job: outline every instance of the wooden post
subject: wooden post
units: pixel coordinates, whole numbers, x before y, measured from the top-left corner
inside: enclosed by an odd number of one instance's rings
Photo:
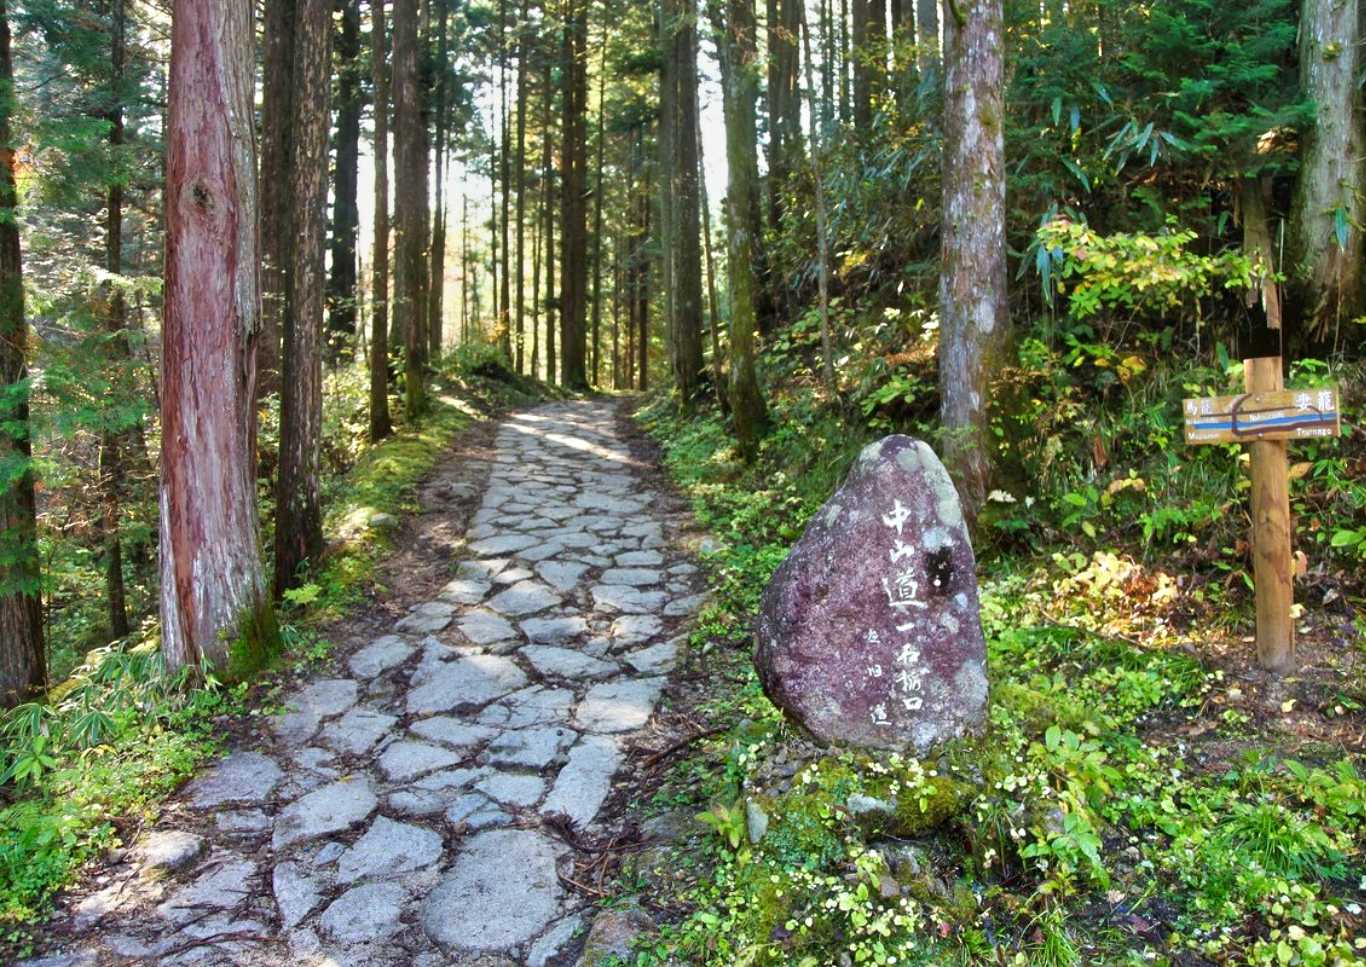
[[[1292,540],[1290,518],[1287,442],[1283,440],[1259,440],[1250,443],[1252,534],[1256,612],[1256,643],[1258,662],[1264,669],[1280,672],[1293,667],[1295,647],[1292,614],[1293,592]],[[1249,393],[1281,390],[1283,386],[1282,356],[1245,359],[1245,387]]]
[[[1256,617],[1256,646],[1259,665],[1268,671],[1282,672],[1293,666],[1294,657],[1292,533],[1290,523],[1287,442],[1283,440],[1261,440],[1250,444],[1252,484],[1251,505]],[[1282,320],[1280,294],[1272,270],[1275,262],[1265,205],[1266,186],[1258,179],[1246,179],[1241,188],[1245,248],[1252,253],[1261,274],[1259,293],[1268,327],[1279,341]],[[1245,389],[1249,393],[1283,390],[1283,357],[1278,354],[1244,360]]]

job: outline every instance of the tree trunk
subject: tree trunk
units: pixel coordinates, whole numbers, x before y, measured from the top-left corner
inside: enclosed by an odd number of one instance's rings
[[[866,134],[872,122],[872,80],[868,56],[870,7],[873,0],[851,0],[852,8],[851,56],[853,60],[853,76],[852,107],[855,132],[860,137]]]
[[[1303,95],[1318,106],[1315,126],[1305,145],[1291,212],[1291,262],[1286,271],[1300,290],[1299,297],[1288,300],[1287,306],[1297,306],[1305,331],[1319,340],[1339,331],[1342,323],[1363,313],[1363,261],[1366,257],[1361,225],[1366,217],[1366,170],[1366,136],[1359,83],[1362,38],[1358,3],[1347,0],[1302,0],[1300,23],[1300,72]]]
[[[395,164],[397,181],[395,203],[395,256],[394,323],[405,345],[405,410],[410,420],[419,416],[424,407],[424,376],[422,368],[423,325],[423,253],[425,196],[422,192],[423,174],[426,166],[419,87],[417,38],[418,0],[395,0],[393,40],[393,93],[395,100]]]
[[[757,381],[754,354],[754,332],[757,325],[757,280],[754,272],[756,241],[753,236],[750,212],[758,203],[758,167],[754,111],[758,93],[758,67],[753,9],[748,0],[726,0],[724,17],[720,0],[710,0],[709,7],[717,36],[721,70],[728,168],[730,175],[727,197],[728,265],[730,288],[730,350],[729,397],[736,437],[743,457],[752,460],[767,423],[766,409]]]
[[[514,351],[514,371],[520,374],[525,370],[525,206],[526,184],[526,103],[529,93],[527,87],[527,49],[526,38],[527,0],[523,0],[517,29],[517,65],[516,88],[517,105],[516,192],[516,228],[515,233],[516,293]]]
[[[591,383],[596,386],[600,380],[600,357],[602,302],[602,247],[603,225],[604,165],[606,136],[605,129],[605,102],[607,70],[604,62],[599,78],[597,131],[596,184],[594,191],[593,266],[593,279],[591,341]],[[606,29],[604,29],[604,48],[606,37]]]
[[[684,406],[690,406],[697,394],[703,366],[701,264],[698,171],[697,38],[695,20],[685,2],[677,5],[673,39],[676,83],[677,125],[674,135],[675,225],[676,258],[674,268],[674,377]]]
[[[659,89],[659,114],[657,138],[658,163],[659,217],[658,243],[660,262],[660,281],[666,345],[669,349],[671,364],[675,345],[673,331],[675,312],[674,268],[676,261],[675,202],[675,183],[677,108],[677,59],[675,55],[675,11],[681,0],[659,0],[657,8],[660,54]]]
[[[161,403],[162,439],[160,499],[162,652],[171,669],[205,662],[224,667],[232,650],[249,659],[274,645],[274,619],[266,593],[259,544],[254,472],[256,342],[260,326],[253,113],[255,61],[250,0],[176,0],[173,8],[167,142],[165,305],[162,333],[163,387]]]
[[[359,0],[333,0],[341,21],[336,34],[337,95],[332,222],[331,226],[327,329],[329,358],[335,362],[346,345],[355,342],[357,323],[357,238],[359,225],[358,178],[360,122],[362,107],[360,13]]]
[[[520,278],[521,265],[513,265],[511,246],[510,218],[511,212],[511,185],[508,104],[508,78],[509,70],[507,48],[505,36],[506,18],[506,0],[500,2],[500,72],[502,79],[500,156],[501,188],[501,247],[503,254],[503,269],[501,277],[499,329],[503,332],[504,355],[510,366],[514,358],[512,328],[513,324],[511,302],[512,296],[511,275],[514,270]]]
[[[1001,362],[1007,337],[1004,147],[1002,131],[1003,106],[1002,9],[1000,0],[964,0],[953,9],[962,11],[962,21],[951,15],[945,22],[945,88],[942,181],[943,200],[939,370],[945,461],[957,484],[968,519],[972,521],[986,498],[991,472],[988,407],[992,379]]]
[[[389,218],[388,136],[390,101],[386,51],[384,0],[370,0],[372,13],[372,61],[375,117],[374,246],[372,269],[372,329],[370,367],[370,441],[375,442],[393,433],[388,401],[389,238],[390,231]]]
[[[708,328],[711,342],[713,391],[717,401],[724,411],[728,407],[724,386],[723,366],[719,335],[721,320],[716,280],[716,269],[712,243],[712,231],[709,200],[705,175],[704,148],[699,127],[698,148],[698,181],[700,193],[700,205],[702,216],[702,234],[709,321]]]
[[[105,429],[101,435],[99,462],[99,481],[101,501],[101,527],[106,577],[106,599],[111,638],[124,638],[130,630],[123,571],[123,554],[120,526],[125,471],[123,454],[129,433],[114,429]],[[112,281],[105,287],[103,312],[111,365],[118,396],[123,397],[129,389],[124,384],[132,360],[126,334],[127,312],[123,291]],[[107,116],[110,127],[109,142],[112,153],[117,154],[124,142],[123,77],[125,58],[125,0],[112,0],[110,7],[111,33],[111,80],[113,106]],[[116,177],[108,186],[106,217],[106,268],[112,277],[122,275],[123,184]]]
[[[565,7],[566,18],[563,26],[562,67],[564,79],[562,177],[562,223],[563,227],[561,285],[561,383],[579,391],[588,387],[586,326],[587,276],[586,170],[587,164],[587,13],[583,0],[568,0]]]
[[[801,156],[800,113],[797,97],[797,82],[799,66],[798,44],[798,26],[801,4],[800,0],[768,0],[768,82],[767,99],[769,122],[768,152],[769,224],[775,233],[780,230],[784,211],[784,197]],[[774,297],[780,302],[787,302],[787,293],[779,292]]]
[[[293,149],[290,192],[295,209],[292,221],[293,233],[286,283],[282,378],[280,456],[275,535],[275,589],[278,594],[296,585],[302,565],[316,560],[322,549],[320,458],[322,407],[321,384],[322,333],[324,309],[324,249],[327,160],[331,0],[299,0],[293,60]]]
[[[552,108],[553,93],[550,56],[546,56],[544,70],[543,135],[543,222],[546,314],[545,341],[546,382],[554,384],[558,375],[556,351],[556,317],[555,306],[557,301],[554,280],[555,248],[554,244],[553,167],[552,144],[553,137]]]
[[[818,115],[815,86],[813,81],[810,36],[803,11],[801,27],[806,63],[806,78],[815,197],[814,204],[816,218],[819,304],[821,313],[822,369],[827,391],[834,400],[838,395],[838,386],[833,360],[833,344],[829,314],[829,250],[828,223],[824,193],[824,173],[823,164],[826,134],[818,129]]]
[[[448,4],[443,0],[439,0],[438,34],[439,52],[432,110],[435,120],[435,129],[433,165],[436,175],[435,195],[427,276],[428,283],[427,302],[428,337],[427,358],[432,365],[439,361],[443,350],[446,241],[447,233],[445,186],[448,149],[451,96],[447,89],[449,74]]]
[[[263,396],[280,391],[281,351],[287,267],[291,245],[293,205],[289,197],[294,111],[291,67],[293,55],[297,0],[265,0],[263,91],[260,172],[261,337],[259,343],[259,368],[258,393]]]
[[[32,469],[26,359],[29,339],[25,313],[19,228],[17,220],[16,157],[12,119],[16,109],[8,0],[0,0],[0,382],[5,390],[0,396],[0,461],[19,471],[0,492],[0,710],[41,697],[47,683],[40,594],[40,566],[36,538],[36,500]]]

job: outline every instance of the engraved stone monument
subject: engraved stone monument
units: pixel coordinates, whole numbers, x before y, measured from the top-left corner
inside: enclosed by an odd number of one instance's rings
[[[864,448],[841,488],[821,508],[765,590],[757,625],[756,664],[767,695],[820,741],[924,754],[944,741],[978,728],[984,722],[988,690],[973,552],[955,488],[946,470],[928,444],[895,434]]]

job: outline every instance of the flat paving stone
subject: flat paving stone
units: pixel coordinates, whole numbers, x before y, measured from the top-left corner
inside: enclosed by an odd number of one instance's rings
[[[485,611],[475,611],[465,615],[457,623],[457,627],[464,636],[476,644],[485,645],[516,637],[517,632],[513,625],[501,616]]]
[[[651,614],[637,614],[635,615],[623,615],[614,620],[610,629],[610,635],[620,647],[643,642],[663,632],[663,623],[658,616]]]
[[[498,536],[485,538],[469,544],[469,551],[481,557],[489,557],[513,553],[526,549],[540,542],[540,538],[519,534],[505,534]]]
[[[454,765],[460,761],[461,756],[441,746],[406,740],[393,743],[386,748],[377,763],[380,770],[390,782],[405,782],[425,774]]]
[[[664,579],[663,573],[658,569],[629,567],[618,567],[605,570],[600,577],[601,583],[609,585],[648,586],[661,583]]]
[[[206,842],[203,836],[184,830],[167,829],[151,831],[135,848],[135,855],[144,872],[156,875],[176,872],[187,867],[202,855],[206,847]]]
[[[208,910],[234,909],[243,903],[251,893],[250,882],[256,872],[256,864],[247,858],[231,854],[214,854],[204,865],[206,871],[178,890],[156,908],[158,918],[174,923],[184,923]]]
[[[460,604],[475,604],[483,600],[492,589],[492,581],[458,577],[448,582],[442,588],[438,595],[442,600]]]
[[[644,726],[652,714],[664,682],[664,678],[646,678],[599,684],[591,688],[575,712],[576,723],[586,731],[606,733],[633,731]]]
[[[324,896],[324,884],[315,876],[309,876],[301,865],[292,861],[285,861],[276,865],[273,871],[272,887],[282,926],[286,930],[292,930],[310,913],[317,908]]]
[[[487,604],[490,609],[503,615],[515,617],[542,611],[560,604],[562,600],[551,588],[540,582],[528,580],[517,583],[491,598]]]
[[[526,830],[494,830],[476,834],[465,843],[448,876],[432,892],[424,906],[420,920],[427,935],[440,944],[480,951],[502,950],[524,944],[541,933],[560,912],[561,889],[556,872],[557,849],[554,842],[542,834]]]
[[[610,677],[619,671],[619,667],[612,663],[598,659],[577,650],[552,646],[528,645],[521,650],[521,654],[533,665],[540,674],[547,677],[586,680]]]
[[[539,563],[535,569],[537,574],[550,585],[560,592],[567,592],[576,588],[582,575],[588,570],[588,565],[570,561],[553,561],[547,560]]]
[[[386,939],[401,930],[401,915],[408,893],[400,886],[393,883],[373,883],[356,887],[339,896],[324,912],[321,918],[321,925],[325,934],[334,940],[350,945]]]
[[[325,744],[339,752],[352,755],[360,755],[367,752],[392,730],[397,720],[395,716],[360,707],[350,709],[340,718],[325,727],[320,737]]]
[[[397,622],[395,629],[400,632],[412,634],[431,634],[442,630],[450,624],[455,612],[455,606],[445,601],[433,601],[416,606],[409,615]]]
[[[303,744],[315,735],[323,720],[332,716],[339,715],[356,703],[359,691],[358,682],[348,679],[325,679],[313,683],[287,697],[283,702],[286,713],[273,721],[273,728],[279,738],[289,744]]]
[[[663,554],[656,550],[645,550],[643,551],[630,551],[617,555],[616,564],[620,567],[658,567],[664,562]]]
[[[580,636],[588,631],[588,621],[581,615],[530,618],[520,623],[521,630],[528,640],[534,643],[551,644],[559,644]]]
[[[388,877],[420,869],[437,862],[441,857],[443,850],[442,837],[437,833],[427,828],[399,822],[381,816],[376,818],[368,830],[338,861],[337,883],[347,884],[360,879],[381,876]]]
[[[620,657],[632,670],[645,675],[660,675],[672,670],[678,659],[678,655],[684,640],[682,637],[626,653]]]
[[[662,609],[668,599],[665,593],[658,591],[643,591],[638,588],[626,585],[600,585],[594,586],[591,590],[593,601],[598,609],[609,613],[620,612],[631,614],[656,614]]]
[[[475,788],[490,798],[504,804],[516,806],[530,806],[539,800],[545,791],[545,781],[537,775],[503,772],[499,772],[484,778],[475,784]]]
[[[413,723],[409,728],[411,732],[431,741],[437,742],[462,752],[467,753],[497,734],[493,728],[470,723],[456,717],[448,716],[436,716]]]
[[[274,760],[258,752],[242,751],[233,753],[203,775],[189,784],[187,791],[191,805],[200,809],[216,808],[231,803],[253,804],[266,801],[285,776]]]
[[[508,657],[495,655],[474,655],[460,658],[436,668],[427,679],[407,693],[407,709],[410,714],[422,715],[449,711],[458,707],[484,705],[525,686],[527,682],[526,674]]]
[[[407,660],[413,653],[415,648],[410,642],[396,635],[386,635],[373,641],[352,655],[348,661],[348,666],[353,675],[362,680],[372,679]]]
[[[345,830],[364,821],[379,804],[369,781],[363,778],[335,782],[310,792],[282,810],[276,820],[272,844],[277,852],[292,845]]]
[[[573,692],[567,689],[553,689],[536,686],[510,695],[506,699],[483,710],[478,718],[481,724],[505,728],[523,728],[539,725],[568,721],[570,710],[573,706],[575,697]]]
[[[622,755],[617,741],[609,736],[586,735],[575,745],[540,810],[543,815],[560,814],[569,816],[577,826],[583,827],[592,822],[611,790],[611,779],[621,765]]]
[[[576,733],[564,726],[548,726],[506,731],[488,745],[484,759],[489,765],[503,767],[520,767],[541,769],[558,760],[577,737]]]

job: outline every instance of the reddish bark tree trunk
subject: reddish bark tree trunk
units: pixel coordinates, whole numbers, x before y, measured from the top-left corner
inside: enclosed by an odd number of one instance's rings
[[[173,10],[167,145],[165,318],[163,323],[162,474],[160,490],[162,650],[169,667],[200,663],[226,664],[231,642],[246,635],[267,636],[273,627],[259,550],[254,473],[256,349],[261,329],[253,119],[254,51],[250,0],[176,0]]]
[[[0,489],[0,595],[0,710],[41,696],[46,680],[45,657],[39,587],[39,561],[36,544],[36,508],[28,423],[29,416],[26,363],[27,345],[15,173],[15,154],[11,121],[14,110],[14,85],[7,0],[0,0],[0,463],[16,458],[24,467],[17,480]]]
[[[330,359],[336,360],[344,348],[355,342],[357,322],[357,241],[359,222],[358,195],[358,177],[360,122],[362,108],[360,10],[359,0],[334,0],[340,19],[336,40],[337,66],[337,91],[333,212],[331,229],[327,327]]]

